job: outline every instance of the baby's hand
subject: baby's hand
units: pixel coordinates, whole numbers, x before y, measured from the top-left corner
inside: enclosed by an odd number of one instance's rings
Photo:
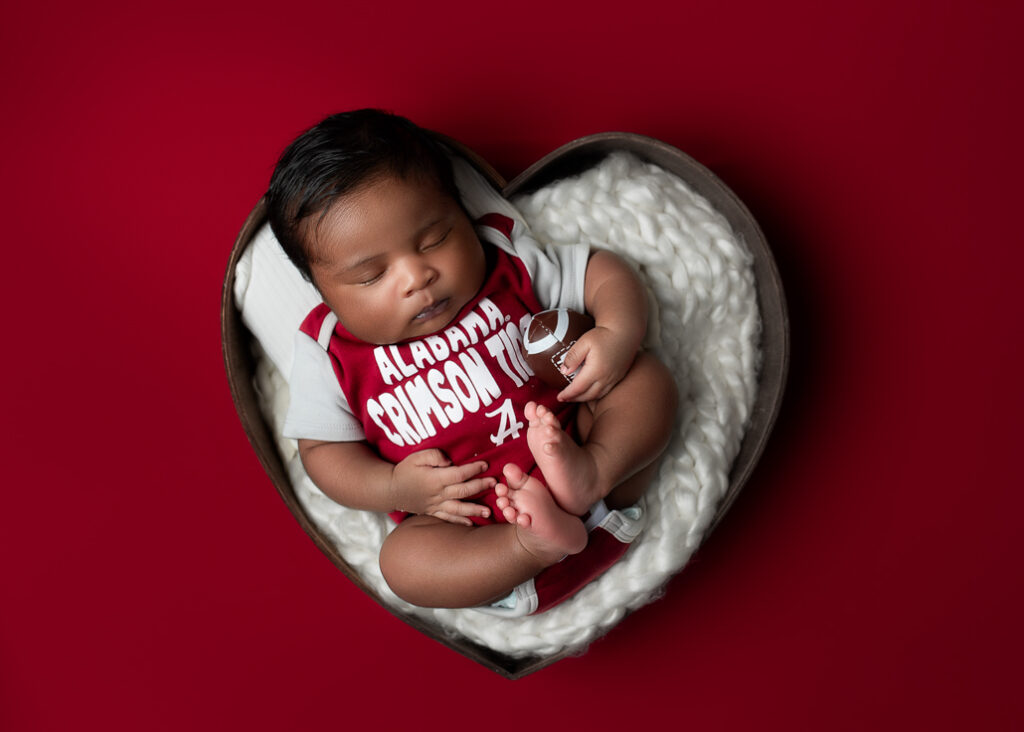
[[[571,401],[584,402],[596,400],[606,395],[627,373],[636,355],[636,349],[632,344],[632,337],[623,338],[607,328],[597,326],[583,334],[567,353],[563,361],[562,372],[568,374],[580,368],[570,385],[558,394],[559,401]]]
[[[496,481],[493,477],[473,478],[488,468],[487,464],[481,461],[455,467],[444,453],[437,449],[428,449],[413,453],[394,466],[390,486],[393,505],[399,510],[436,517],[454,523],[473,525],[470,516],[488,517],[491,511],[485,506],[462,500],[495,486]]]

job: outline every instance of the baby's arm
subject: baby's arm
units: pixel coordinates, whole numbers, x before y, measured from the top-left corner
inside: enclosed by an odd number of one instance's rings
[[[563,371],[569,373],[584,365],[571,384],[558,395],[561,401],[592,401],[602,397],[621,380],[631,366],[646,333],[647,321],[647,300],[643,285],[628,264],[611,252],[598,250],[588,260],[584,286],[584,304],[587,311],[595,320],[595,327],[581,337],[565,357]]]
[[[524,413],[529,421],[527,441],[556,504],[568,513],[580,516],[602,498],[611,509],[631,506],[643,495],[657,468],[656,458],[662,453],[672,435],[677,402],[677,388],[672,374],[652,354],[639,352],[647,327],[647,303],[645,289],[628,265],[610,252],[598,251],[589,260],[585,280],[584,304],[597,325],[582,335],[566,356],[565,363],[568,370],[580,369],[570,385],[557,395],[560,400],[586,401],[591,409],[579,410],[577,425],[583,441],[580,445],[568,435],[548,408],[529,404]]]
[[[471,525],[470,516],[488,517],[488,507],[462,500],[494,486],[496,479],[475,477],[488,468],[482,461],[456,466],[439,450],[431,449],[415,452],[394,465],[382,459],[363,442],[330,442],[299,439],[300,457],[307,472],[318,488],[334,501],[351,508],[387,512],[399,510],[417,514],[431,515],[449,522]]]

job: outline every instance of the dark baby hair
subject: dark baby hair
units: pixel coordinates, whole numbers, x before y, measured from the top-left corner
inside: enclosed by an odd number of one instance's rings
[[[273,172],[266,196],[269,221],[274,234],[291,260],[307,280],[311,280],[309,247],[310,237],[318,223],[337,200],[367,184],[392,176],[404,179],[418,177],[435,180],[439,187],[461,204],[450,161],[435,136],[402,117],[375,109],[361,109],[332,115],[299,136],[283,152]]]

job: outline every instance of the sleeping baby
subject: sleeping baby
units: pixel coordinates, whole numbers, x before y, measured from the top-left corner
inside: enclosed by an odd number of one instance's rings
[[[646,292],[630,267],[615,255],[583,245],[540,246],[515,219],[496,212],[471,220],[462,205],[447,151],[433,135],[403,118],[375,110],[359,110],[329,117],[295,139],[276,165],[266,197],[271,227],[287,255],[324,299],[304,320],[296,337],[290,403],[283,434],[297,439],[303,467],[324,494],[347,507],[392,513],[398,524],[381,547],[379,568],[394,593],[411,604],[429,607],[475,607],[493,602],[572,555],[588,551],[586,520],[596,506],[621,510],[641,498],[672,432],[677,400],[675,381],[662,363],[639,347],[646,332]],[[596,322],[569,350],[561,368],[574,376],[563,389],[547,386],[534,375],[521,356],[522,331],[533,313],[559,306],[587,312]]]

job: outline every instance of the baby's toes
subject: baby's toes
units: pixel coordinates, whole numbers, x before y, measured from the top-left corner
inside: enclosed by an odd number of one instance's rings
[[[560,425],[554,413],[550,409],[540,404],[537,409],[537,417],[545,424],[560,430]]]
[[[544,431],[542,434],[547,441],[559,441],[564,433],[558,425],[549,425],[544,426]]]
[[[509,486],[519,489],[524,485],[528,477],[520,467],[514,463],[507,463],[503,469],[503,475],[507,480]]]

